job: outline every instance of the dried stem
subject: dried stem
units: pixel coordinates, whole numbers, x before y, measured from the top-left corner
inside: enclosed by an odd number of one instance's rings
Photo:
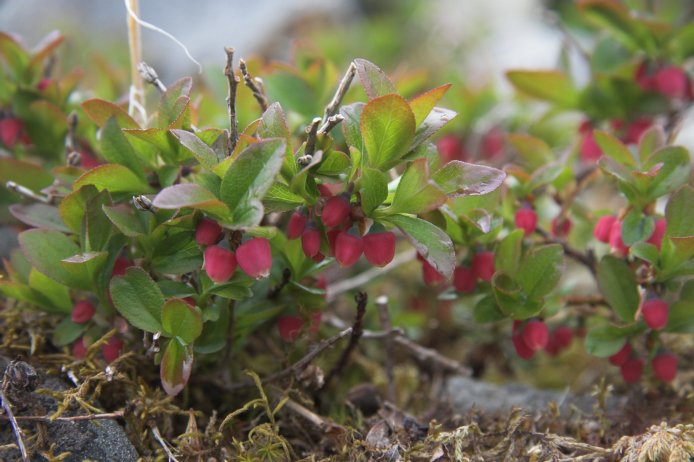
[[[11,191],[21,195],[29,199],[46,204],[53,204],[53,198],[39,194],[30,189],[18,184],[13,181],[8,181],[6,184],[6,188]]]
[[[13,413],[10,403],[5,394],[3,389],[0,389],[0,401],[2,401],[2,406],[7,416],[0,416],[1,417],[6,417],[10,422],[22,457],[22,461],[26,462],[30,461],[26,447],[24,443],[23,437],[23,433],[17,422],[17,420]]]
[[[164,440],[156,424],[150,422],[150,428],[155,439],[160,445],[164,450],[168,457],[170,461],[178,462],[171,450],[168,443]]]
[[[304,153],[304,156],[312,156],[315,151],[318,129],[321,122],[321,118],[316,117],[312,121],[310,125],[306,129],[308,136],[306,142]]]
[[[561,245],[566,255],[587,267],[593,275],[597,275],[596,264],[595,258],[593,253],[589,248],[585,254],[570,246],[565,240],[553,238],[544,230],[538,227],[535,231],[545,239],[545,243],[556,243]]]
[[[388,297],[384,295],[378,297],[376,300],[376,305],[379,311],[379,317],[380,325],[382,330],[389,333],[385,338],[385,352],[386,356],[385,361],[386,376],[388,381],[388,399],[391,403],[395,403],[396,399],[396,392],[394,376],[393,353],[393,339],[392,322],[388,307]]]
[[[27,416],[15,416],[14,419],[19,422],[23,421],[32,422],[42,422],[47,423],[56,422],[74,422],[100,420],[110,420],[124,418],[124,410],[106,413],[61,417],[39,416],[35,415]],[[0,420],[11,420],[7,415],[0,415]]]
[[[321,135],[328,133],[337,125],[344,120],[344,116],[340,114],[336,114],[329,117],[325,123],[318,129],[318,134]]]
[[[76,111],[72,111],[67,118],[67,127],[68,129],[65,138],[65,149],[66,155],[69,155],[71,152],[76,151],[76,130],[78,122],[78,116]]]
[[[324,125],[328,123],[329,118],[336,113],[344,97],[347,92],[356,73],[356,66],[354,62],[351,62],[345,74],[341,80],[334,96],[325,109],[324,115],[322,120]]]
[[[368,298],[366,292],[360,292],[355,295],[355,301],[357,304],[357,310],[355,320],[353,325],[349,343],[343,352],[337,363],[331,371],[327,375],[323,384],[319,390],[319,392],[325,390],[333,379],[341,373],[345,367],[353,351],[356,347],[363,333],[363,320],[366,310]]]
[[[239,67],[241,71],[244,81],[245,85],[251,90],[254,97],[258,103],[261,108],[262,112],[266,111],[268,107],[268,102],[267,98],[264,93],[262,87],[262,82],[252,78],[251,74],[248,71],[246,62],[241,58],[239,61]]]
[[[228,84],[228,95],[226,101],[227,101],[229,122],[228,145],[228,155],[232,154],[236,146],[238,138],[238,123],[236,115],[236,95],[239,79],[235,74],[233,70],[233,63],[234,49],[226,46],[225,51],[227,58],[224,74],[226,76]]]
[[[162,93],[166,92],[167,88],[159,78],[157,73],[155,69],[148,65],[146,62],[143,61],[138,64],[138,71],[145,82],[146,82],[154,86]]]
[[[127,16],[131,79],[131,83],[129,101],[129,114],[134,117],[139,113],[138,121],[142,123],[146,122],[146,112],[144,104],[144,87],[142,78],[138,69],[138,65],[142,60],[142,48],[140,34],[140,26],[137,20],[137,16],[139,16],[139,0],[126,0],[129,12]]]
[[[261,384],[266,384],[280,380],[290,376],[298,377],[304,369],[309,366],[311,362],[323,352],[334,345],[340,340],[352,334],[352,327],[348,327],[331,337],[323,340],[311,348],[309,352],[299,360],[290,366],[266,377],[261,380]],[[232,390],[254,387],[255,385],[253,381],[250,380],[236,384],[226,388]]]

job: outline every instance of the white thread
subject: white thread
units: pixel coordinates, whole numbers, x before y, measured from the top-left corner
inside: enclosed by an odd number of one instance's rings
[[[186,55],[193,63],[197,65],[199,74],[202,74],[203,70],[201,65],[198,61],[194,59],[185,45],[177,39],[171,34],[164,30],[147,22],[140,19],[131,8],[128,0],[124,0],[125,5],[129,15],[141,26],[159,33],[169,38],[173,41],[183,49]]]

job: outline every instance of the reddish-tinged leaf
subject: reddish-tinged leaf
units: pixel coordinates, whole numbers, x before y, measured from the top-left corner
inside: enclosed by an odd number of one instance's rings
[[[174,396],[182,391],[190,377],[193,361],[193,355],[190,347],[183,347],[175,338],[169,341],[163,356],[160,368],[160,378],[163,388],[168,395]]]
[[[154,198],[153,203],[155,206],[163,209],[177,209],[186,207],[204,211],[215,215],[221,218],[229,216],[229,209],[212,193],[204,187],[194,183],[185,183],[168,187],[164,189]]]
[[[105,125],[109,118],[115,117],[120,127],[130,129],[138,129],[140,128],[136,121],[124,110],[120,107],[112,103],[101,99],[95,98],[83,102],[82,107],[86,114],[94,123],[100,127]]]
[[[415,127],[415,120],[414,115],[408,103],[398,95],[391,94],[371,100],[362,110],[360,125],[366,151],[368,155],[368,165],[385,170],[395,166],[408,150],[414,139]]]
[[[444,192],[450,196],[454,197],[466,195],[482,195],[490,193],[500,187],[506,177],[506,173],[496,168],[459,161],[451,161],[444,166],[432,175],[432,178]]]
[[[374,64],[364,59],[355,59],[356,70],[362,85],[370,100],[384,95],[397,93],[395,87],[383,71]]]
[[[410,100],[409,104],[415,117],[415,123],[417,127],[422,123],[451,86],[451,84],[446,84],[441,86],[440,86],[421,94]]]

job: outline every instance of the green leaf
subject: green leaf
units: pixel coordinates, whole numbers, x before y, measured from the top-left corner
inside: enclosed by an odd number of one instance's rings
[[[417,127],[414,138],[408,152],[408,158],[413,153],[426,141],[457,116],[456,112],[449,109],[439,107],[435,107],[421,124]]]
[[[382,170],[386,170],[396,165],[400,159],[408,150],[414,138],[415,126],[414,115],[407,102],[401,96],[390,94],[373,99],[364,107],[361,115],[360,126],[368,158],[368,165]]]
[[[397,93],[395,87],[382,70],[374,64],[364,59],[358,59],[360,58],[354,60],[357,74],[364,89],[370,100],[384,95]]]
[[[424,121],[440,100],[444,96],[451,86],[451,84],[446,84],[428,91],[410,100],[409,104],[415,116],[415,125],[418,126]]]
[[[143,224],[133,213],[132,208],[122,205],[110,206],[104,205],[102,208],[104,213],[117,229],[127,237],[138,237],[143,235],[147,232]]]
[[[166,301],[161,310],[161,320],[164,331],[167,335],[178,338],[185,344],[192,344],[201,334],[203,325],[201,313],[199,308],[190,305],[181,299],[175,298]]]
[[[630,16],[629,11],[625,5],[620,2],[608,0],[580,0],[578,3],[578,9],[588,21],[599,27],[603,28],[611,32],[614,37],[632,50],[643,47],[643,44],[639,38],[639,31],[636,23]]]
[[[145,177],[142,165],[136,153],[122,131],[115,117],[111,116],[107,121],[101,131],[100,143],[101,145],[101,154],[107,162],[114,164],[120,164],[126,167],[144,182]]]
[[[594,130],[593,133],[594,139],[601,149],[603,153],[621,164],[627,166],[635,166],[636,164],[634,157],[627,147],[618,139],[610,133],[600,130]]]
[[[561,72],[552,70],[546,71],[526,71],[516,70],[506,72],[507,77],[517,90],[530,96],[553,103],[562,108],[574,108],[578,106],[580,94],[573,84],[568,76]]]
[[[61,260],[68,258],[80,252],[79,247],[67,236],[57,231],[41,229],[33,229],[19,233],[19,242],[24,254],[34,267],[39,271],[54,280],[64,285],[75,288],[80,288],[84,287],[85,282],[78,279],[63,267]]]
[[[475,321],[479,323],[485,323],[494,322],[507,318],[498,308],[495,298],[491,295],[487,295],[477,302],[474,307],[473,313]]]
[[[344,118],[342,125],[342,130],[348,146],[356,149],[360,152],[364,152],[364,144],[360,124],[361,116],[366,103],[358,102],[343,106],[340,109],[340,113]]]
[[[110,283],[110,291],[113,303],[121,315],[132,325],[142,330],[153,333],[162,332],[161,315],[162,307],[165,301],[163,294],[157,285],[145,271],[138,267],[129,267],[124,276],[115,276]]]
[[[447,163],[431,176],[432,178],[447,195],[454,197],[466,195],[484,195],[493,192],[502,185],[506,177],[506,173],[496,168],[454,160]]]
[[[226,205],[221,201],[212,193],[204,187],[194,183],[184,183],[165,188],[154,198],[153,203],[156,207],[163,209],[171,209],[190,208],[207,212],[220,218],[225,218],[229,216],[230,212]]]
[[[87,329],[89,325],[88,323],[80,324],[73,322],[70,317],[66,317],[56,326],[53,332],[52,341],[56,346],[65,346],[77,340]]]
[[[689,154],[685,148],[677,146],[668,146],[657,151],[652,155],[648,159],[644,166],[644,171],[656,171],[655,178],[652,178],[648,186],[648,199],[652,201],[673,191],[687,183],[691,174],[691,160]]]
[[[449,236],[438,227],[427,221],[408,215],[393,215],[386,218],[382,219],[396,226],[401,230],[416,249],[436,270],[447,278],[452,276],[453,271],[455,267],[455,254],[452,242]]]
[[[507,135],[507,139],[519,154],[524,164],[528,166],[531,171],[535,170],[553,161],[554,157],[552,150],[544,140],[527,134],[517,133],[512,133]]]
[[[315,171],[315,174],[334,177],[347,172],[351,167],[351,160],[349,156],[343,152],[331,149],[323,154],[322,159]]]
[[[690,280],[685,283],[680,291],[677,301],[671,305],[668,317],[668,323],[666,329],[667,332],[680,333],[694,333],[694,281]]]
[[[23,223],[33,227],[53,230],[63,232],[68,232],[70,231],[64,223],[57,207],[41,203],[32,203],[28,204],[14,204],[9,207],[9,211],[15,218]]]
[[[262,202],[266,213],[273,212],[283,212],[293,210],[299,206],[304,205],[304,201],[303,197],[292,192],[286,184],[278,182],[275,182],[266,193]]]
[[[625,322],[630,323],[634,321],[635,314],[639,306],[640,299],[634,273],[624,261],[616,257],[608,255],[602,258],[597,267],[597,277],[600,290],[608,303],[619,317]]]
[[[139,126],[135,120],[124,110],[112,103],[98,98],[83,101],[82,106],[84,111],[93,122],[100,127],[103,127],[111,117],[114,117],[117,121],[120,127],[128,129],[138,129]]]
[[[25,161],[7,157],[0,157],[0,185],[4,186],[9,180],[33,190],[38,191],[52,184],[55,179],[48,169],[43,169],[39,165]],[[14,195],[18,199],[14,202],[19,202],[20,196]]]
[[[521,246],[524,236],[524,231],[520,229],[516,229],[510,233],[500,241],[495,250],[494,257],[494,266],[497,271],[504,271],[510,274],[517,274],[521,259]]]
[[[653,217],[645,215],[640,211],[633,208],[623,219],[621,231],[622,239],[625,245],[630,246],[636,243],[646,241],[653,233],[655,226],[655,221]]]
[[[111,223],[104,213],[102,207],[111,205],[111,198],[108,191],[103,191],[90,197],[85,202],[84,215],[82,223],[82,245],[85,251],[97,251],[104,250],[113,232],[113,228]]]
[[[658,249],[655,245],[644,242],[637,242],[631,246],[629,250],[632,255],[643,260],[655,265],[658,263],[659,255]]]
[[[59,206],[59,212],[65,225],[74,233],[79,235],[82,231],[82,225],[86,209],[86,202],[99,194],[99,193],[94,185],[87,185],[68,194],[61,202]]]
[[[100,251],[96,252],[88,252],[74,255],[60,261],[62,265],[79,283],[78,288],[91,291],[95,291],[96,280],[100,272],[106,264],[109,256],[107,251]]]
[[[551,244],[533,247],[525,256],[518,270],[517,280],[524,292],[530,299],[539,300],[551,292],[560,281],[564,264],[564,253],[560,244]]]
[[[618,352],[623,347],[629,336],[633,333],[633,329],[626,329],[615,326],[601,326],[596,328],[589,330],[584,340],[584,345],[587,352],[594,356],[604,358],[608,357]]]
[[[171,129],[170,132],[191,155],[196,158],[199,163],[208,170],[212,170],[219,162],[220,160],[214,150],[193,133],[185,130],[177,129]]]
[[[672,195],[666,207],[665,216],[667,224],[666,227],[666,235],[672,237],[685,237],[694,236],[694,214],[691,212],[692,204],[694,204],[694,188],[688,186],[684,186]]]
[[[281,168],[285,154],[286,140],[282,139],[271,138],[252,145],[239,154],[227,171],[222,181],[220,190],[221,200],[231,209],[232,218],[230,224],[242,227],[249,227],[259,225],[264,211],[261,201],[265,194],[269,190]]]
[[[151,187],[125,166],[117,164],[103,164],[88,171],[79,177],[73,185],[73,190],[77,190],[83,186],[88,185],[93,185],[100,191],[107,190],[112,193],[125,192],[135,194],[147,194],[153,191]]]
[[[56,308],[56,311],[66,314],[71,313],[73,304],[71,299],[69,290],[66,286],[56,282],[35,269],[31,269],[29,276],[28,284],[31,289],[45,297],[50,302],[50,306]]]
[[[694,54],[694,23],[689,22],[689,23],[678,29],[671,38],[668,44],[668,54],[672,57],[674,62],[681,62]]]
[[[22,77],[29,62],[29,55],[19,42],[9,34],[0,32],[0,53],[8,65],[9,69],[17,80]]]
[[[361,197],[362,207],[365,213],[369,215],[381,204],[385,201],[388,195],[388,178],[385,173],[373,168],[366,167],[362,170],[361,183]]]
[[[446,202],[447,198],[446,194],[439,188],[435,182],[430,179],[427,159],[418,159],[408,165],[400,180],[394,196],[392,204],[383,212],[388,214],[402,213],[421,214],[435,209]]]
[[[180,116],[185,104],[182,105],[182,97],[188,98],[189,97],[193,82],[191,77],[184,77],[168,86],[161,99],[158,110],[157,120],[159,129],[168,127],[176,121]]]
[[[176,339],[171,339],[168,343],[162,357],[162,361],[160,367],[160,378],[164,391],[170,396],[174,396],[181,392],[190,378],[193,362],[193,356],[191,348],[182,346]]]

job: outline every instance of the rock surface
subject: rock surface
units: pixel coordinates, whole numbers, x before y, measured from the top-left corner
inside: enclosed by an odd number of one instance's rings
[[[62,460],[69,462],[76,462],[85,460],[123,462],[138,461],[138,453],[128,439],[125,432],[118,422],[113,420],[96,420],[77,422],[55,422],[46,424],[46,449],[54,443],[53,456],[68,452],[69,456]],[[56,401],[48,396],[30,391],[21,393],[19,398],[9,398],[12,403],[15,416],[30,415],[49,415],[57,409]],[[15,443],[15,436],[9,422],[0,420],[0,460],[5,461],[21,460],[19,451],[14,448],[9,448],[5,446]],[[65,382],[55,377],[43,376],[39,373],[38,389],[42,388],[57,391],[65,390],[69,387]],[[25,443],[28,436],[36,433],[36,424],[20,422],[20,426],[25,434]],[[0,357],[1,378],[9,361],[5,357]],[[48,460],[35,452],[31,456],[32,461]],[[66,416],[72,414],[67,411]]]

